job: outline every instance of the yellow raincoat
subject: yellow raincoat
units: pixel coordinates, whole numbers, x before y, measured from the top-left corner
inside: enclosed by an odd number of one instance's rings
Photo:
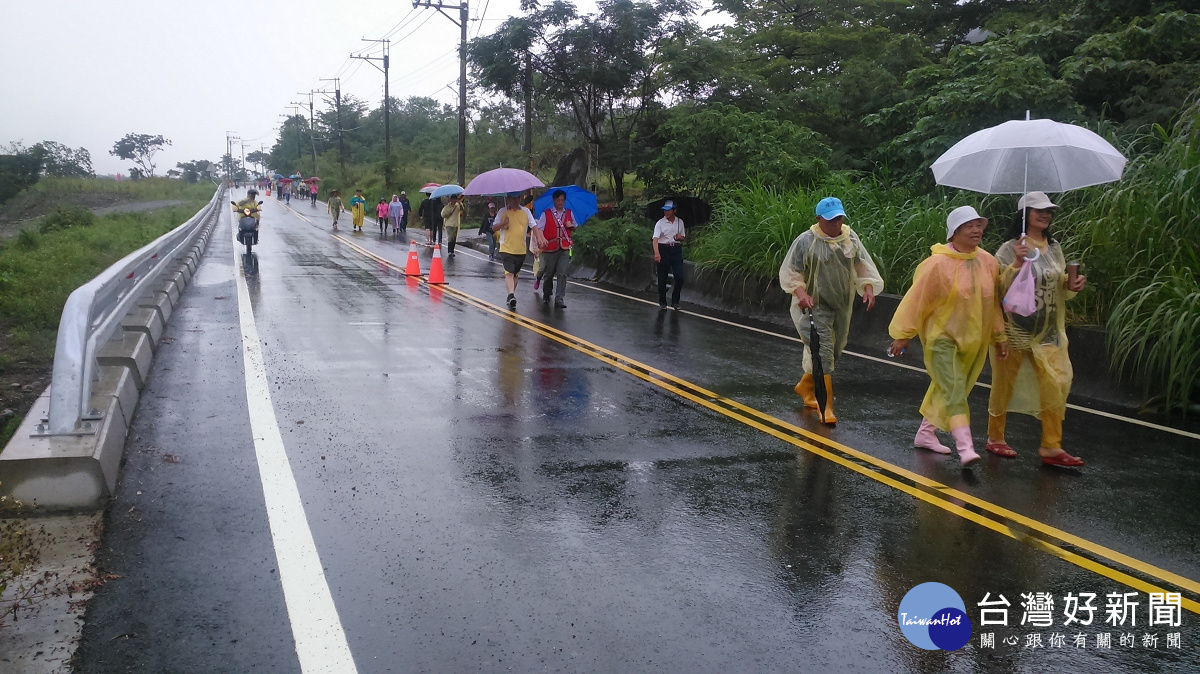
[[[1035,285],[1036,312],[1029,317],[1004,313],[1010,355],[1002,362],[992,357],[993,386],[989,403],[989,437],[999,440],[1004,438],[1006,411],[1033,415],[1043,420],[1042,448],[1057,448],[1061,447],[1061,426],[1073,377],[1073,370],[1067,353],[1066,318],[1065,302],[1077,294],[1067,289],[1066,261],[1058,242],[1041,245],[1027,237],[1026,245],[1040,249],[1040,257],[1031,263]],[[1000,266],[1000,293],[1006,293],[1019,271],[1015,266],[1014,239],[1004,243],[995,254]]]
[[[909,339],[919,335],[923,348],[924,361],[932,381],[919,410],[931,424],[944,431],[969,425],[968,395],[978,378],[992,343],[1006,341],[998,291],[998,264],[992,255],[978,248],[973,253],[960,253],[944,243],[931,246],[932,254],[917,267],[912,285],[898,307],[888,329],[892,339]]]
[[[875,264],[856,233],[843,223],[841,233],[835,237],[826,236],[816,224],[795,239],[779,270],[780,287],[792,297],[790,314],[804,344],[803,367],[805,372],[812,373],[811,351],[808,344],[810,331],[808,319],[793,292],[802,288],[814,299],[813,316],[820,341],[820,358],[826,374],[833,374],[835,363],[846,346],[855,295],[862,295],[869,284],[877,295],[883,291],[883,281]]]

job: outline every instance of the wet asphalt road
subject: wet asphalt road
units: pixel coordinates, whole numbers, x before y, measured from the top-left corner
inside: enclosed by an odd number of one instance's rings
[[[1140,563],[1200,580],[1200,442],[1078,412],[1067,414],[1067,448],[1089,461],[1083,472],[1043,468],[1036,462],[1037,421],[1013,416],[1009,440],[1022,456],[1013,462],[989,456],[965,473],[955,460],[911,449],[925,375],[850,356],[839,363],[835,390],[840,426],[829,431],[803,411],[791,389],[799,373],[799,346],[790,341],[579,286],[568,289],[566,310],[542,307],[527,276],[520,286],[517,314],[563,332],[555,340],[470,299],[501,306],[505,295],[500,267],[464,247],[447,265],[448,291],[410,282],[354,247],[403,266],[409,246],[343,227],[334,238],[323,211],[300,202],[291,211],[268,199],[261,244],[252,260],[236,256],[229,236],[216,236],[161,345],[129,439],[122,482],[109,512],[100,563],[114,578],[91,600],[77,665],[83,672],[299,671],[249,427],[234,274],[245,274],[278,423],[334,603],[358,671],[1130,671],[1200,670],[1198,615],[1184,610],[1180,627],[1147,626],[1147,595],[1111,575],[1176,590]],[[1009,628],[994,628],[996,649],[980,648],[978,623],[972,641],[959,652],[923,651],[908,643],[897,627],[897,608],[908,589],[931,580],[957,589],[973,622],[986,592],[1011,600]],[[1054,628],[1021,627],[1021,592],[1055,595]],[[1104,594],[1139,591],[1137,626],[1104,626]],[[1063,627],[1062,596],[1069,592],[1098,594],[1094,625]],[[972,407],[980,445],[986,420],[986,391],[977,390]],[[638,362],[685,380],[670,391]],[[687,397],[687,382],[714,393],[707,406]],[[1055,527],[1086,541],[1050,541],[1041,527]],[[750,421],[727,398],[780,422]],[[1132,564],[1088,548],[1087,541],[1134,558]],[[581,341],[621,355],[621,370]],[[1011,538],[972,519],[981,513],[1016,536]],[[1096,635],[1112,633],[1111,651],[1095,647]],[[922,476],[963,495],[919,485]],[[882,469],[838,447],[893,465]],[[1181,648],[1167,648],[1167,633],[1180,633]],[[1034,522],[994,515],[1002,507]],[[1136,634],[1136,646],[1119,645],[1124,633]],[[805,449],[832,452],[843,464]],[[1046,647],[1025,646],[1038,633]]]

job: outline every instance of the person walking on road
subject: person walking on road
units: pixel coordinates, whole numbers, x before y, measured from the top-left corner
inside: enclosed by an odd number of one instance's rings
[[[350,207],[352,215],[353,227],[355,231],[362,231],[365,215],[365,198],[362,193],[362,189],[357,189],[354,196],[350,199]]]
[[[389,207],[388,203],[385,199],[381,198],[376,207],[376,217],[380,235],[386,234],[389,215]]]
[[[1081,467],[1085,462],[1062,449],[1062,426],[1073,375],[1065,329],[1066,303],[1085,287],[1086,277],[1070,273],[1060,245],[1053,237],[1050,228],[1056,206],[1043,192],[1032,192],[1019,199],[1017,216],[1010,227],[1009,238],[998,250],[995,256],[1000,267],[1000,292],[1005,294],[1024,265],[1031,264],[1035,289],[1035,311],[1030,317],[1004,312],[1009,354],[1003,361],[993,356],[991,363],[992,377],[986,450],[1001,457],[1016,458],[1016,452],[1005,441],[1007,412],[1016,412],[1040,416],[1042,431],[1038,452],[1044,464],[1063,467]],[[1029,258],[1030,248],[1038,251],[1035,258]],[[1027,360],[1032,368],[1022,367]]]
[[[285,203],[286,204],[290,206],[291,190],[287,190],[284,195],[284,199]]]
[[[405,191],[401,191],[399,197],[400,202],[403,208],[400,224],[400,230],[406,233],[407,225],[412,211],[411,206]]]
[[[311,204],[314,208],[316,206],[318,189],[316,180],[309,183],[309,191],[311,200]]]
[[[388,216],[391,226],[393,235],[400,233],[406,234],[406,229],[403,225],[406,219],[405,208],[398,195],[393,194],[392,199],[388,204]]]
[[[418,209],[420,215],[423,219],[425,226],[427,241],[426,246],[431,247],[441,242],[442,238],[442,219],[440,214],[441,208],[437,201],[427,196]]]
[[[492,229],[497,211],[496,204],[490,201],[487,205],[487,211],[481,218],[479,233],[485,237],[488,242],[488,251],[489,261],[494,261],[498,244],[496,236]]]
[[[543,304],[548,304],[553,293],[556,308],[565,308],[565,294],[572,242],[571,237],[576,225],[572,211],[565,207],[566,193],[562,190],[556,190],[552,195],[553,207],[545,210],[535,226],[541,233],[540,239],[544,242],[540,247],[541,272],[545,280],[542,292]],[[558,283],[556,288],[555,283],[557,278]]]
[[[804,346],[802,358],[804,373],[795,390],[803,399],[806,407],[819,410],[813,375],[813,354],[809,343],[810,323],[804,312],[808,310],[818,333],[820,363],[823,369],[827,402],[822,422],[831,425],[838,423],[833,408],[832,373],[848,341],[851,315],[856,294],[862,296],[867,310],[873,308],[875,295],[883,290],[883,281],[870,255],[855,232],[844,223],[846,218],[842,203],[838,198],[826,197],[816,205],[817,223],[797,237],[790,248],[779,271],[781,288],[792,296],[790,313]]]
[[[507,293],[507,302],[510,310],[515,310],[516,306],[515,294],[519,273],[527,254],[526,235],[534,227],[535,220],[530,210],[520,205],[519,194],[513,194],[507,197],[506,206],[497,212],[492,230],[500,237],[499,253],[505,272],[505,281]],[[540,237],[540,233],[534,228],[533,235],[535,241]]]
[[[683,281],[683,268],[682,243],[686,235],[684,222],[676,216],[676,209],[673,200],[668,200],[663,204],[664,217],[656,222],[653,232],[652,245],[655,263],[657,264],[659,311],[667,309],[666,294],[669,274],[674,273],[671,308],[678,310]]]
[[[327,202],[327,211],[331,214],[333,229],[337,231],[340,214],[344,209],[343,204],[340,198],[340,192],[333,189]]]
[[[453,258],[458,235],[462,223],[466,216],[464,201],[462,194],[444,198],[445,206],[440,210],[440,215],[443,220],[448,249],[447,258]]]
[[[888,351],[890,357],[903,356],[911,337],[920,336],[925,364],[931,383],[920,408],[923,418],[914,441],[914,446],[949,455],[950,450],[937,439],[935,428],[953,434],[961,463],[965,466],[979,460],[970,429],[968,396],[979,376],[991,345],[996,344],[996,356],[1000,361],[1007,357],[1008,349],[998,290],[999,269],[995,258],[979,247],[987,222],[970,205],[953,209],[947,219],[947,244],[933,244],[930,256],[919,264],[912,283],[893,316],[889,329],[893,341]]]

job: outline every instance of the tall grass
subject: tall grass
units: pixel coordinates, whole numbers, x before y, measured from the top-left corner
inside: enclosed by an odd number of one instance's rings
[[[999,207],[995,197],[963,194],[949,195],[914,195],[905,189],[887,187],[871,175],[849,172],[834,172],[817,184],[783,189],[755,182],[745,188],[723,194],[712,223],[696,241],[690,257],[701,266],[738,271],[762,278],[765,283],[776,277],[784,257],[795,238],[815,224],[815,206],[823,197],[836,196],[842,200],[847,214],[847,224],[858,234],[879,268],[888,292],[903,293],[910,284],[915,267],[929,254],[931,244],[945,241],[945,217],[949,210],[960,205],[973,205],[985,213],[991,207]],[[991,227],[987,241],[999,246],[1002,227]]]
[[[201,208],[212,194],[208,189],[205,201],[194,201],[152,212],[110,214],[96,219],[95,224],[41,234],[26,229],[16,240],[0,248],[0,328],[21,330],[56,329],[65,300],[72,291],[124,256],[185,221]]]
[[[1164,408],[1183,408],[1200,397],[1200,357],[1200,285],[1196,282],[1200,272],[1200,101],[1187,106],[1170,131],[1157,126],[1136,139],[1141,145],[1159,146],[1130,159],[1120,183],[1064,195],[1064,216],[1059,223],[1071,245],[1082,253],[1094,291],[1084,299],[1084,318],[1105,324],[1115,366],[1122,373],[1129,364],[1147,386],[1160,391]]]
[[[111,194],[126,196],[135,201],[170,200],[178,199],[207,201],[212,196],[214,187],[211,183],[202,181],[196,184],[190,184],[179,180],[159,177],[136,180],[123,180],[119,181],[101,178],[65,178],[46,176],[25,191],[34,194],[57,195],[71,193]]]

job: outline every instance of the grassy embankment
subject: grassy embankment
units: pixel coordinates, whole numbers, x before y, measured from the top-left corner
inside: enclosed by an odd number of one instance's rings
[[[0,242],[0,408],[13,410],[14,414],[0,421],[0,448],[8,441],[31,405],[49,382],[58,325],[63,305],[71,292],[119,259],[189,219],[213,196],[212,185],[192,185],[165,179],[118,183],[108,180],[74,180],[44,180],[31,189],[63,203],[72,203],[71,195],[92,192],[116,192],[126,201],[184,200],[183,204],[145,212],[113,213],[96,218],[83,208],[63,207],[42,220],[39,228],[28,228],[12,239]]]
[[[1114,352],[1114,370],[1131,369],[1144,375],[1144,383],[1163,409],[1181,409],[1200,398],[1200,215],[1200,105],[1192,105],[1170,131],[1156,126],[1118,145],[1130,159],[1121,182],[1060,194],[1055,201],[1062,206],[1053,228],[1068,258],[1082,261],[1090,287],[1069,305],[1072,324],[1102,324]],[[689,257],[702,265],[747,273],[771,283],[792,240],[813,223],[812,211],[820,198],[833,194],[844,200],[851,224],[876,260],[890,293],[904,293],[918,263],[929,254],[929,245],[944,240],[946,212],[959,205],[973,205],[991,220],[983,245],[989,252],[997,249],[1015,212],[1015,195],[993,196],[941,189],[935,194],[915,195],[903,189],[888,187],[871,176],[837,173],[816,185],[784,190],[758,185],[724,194],[711,226],[695,241]]]

